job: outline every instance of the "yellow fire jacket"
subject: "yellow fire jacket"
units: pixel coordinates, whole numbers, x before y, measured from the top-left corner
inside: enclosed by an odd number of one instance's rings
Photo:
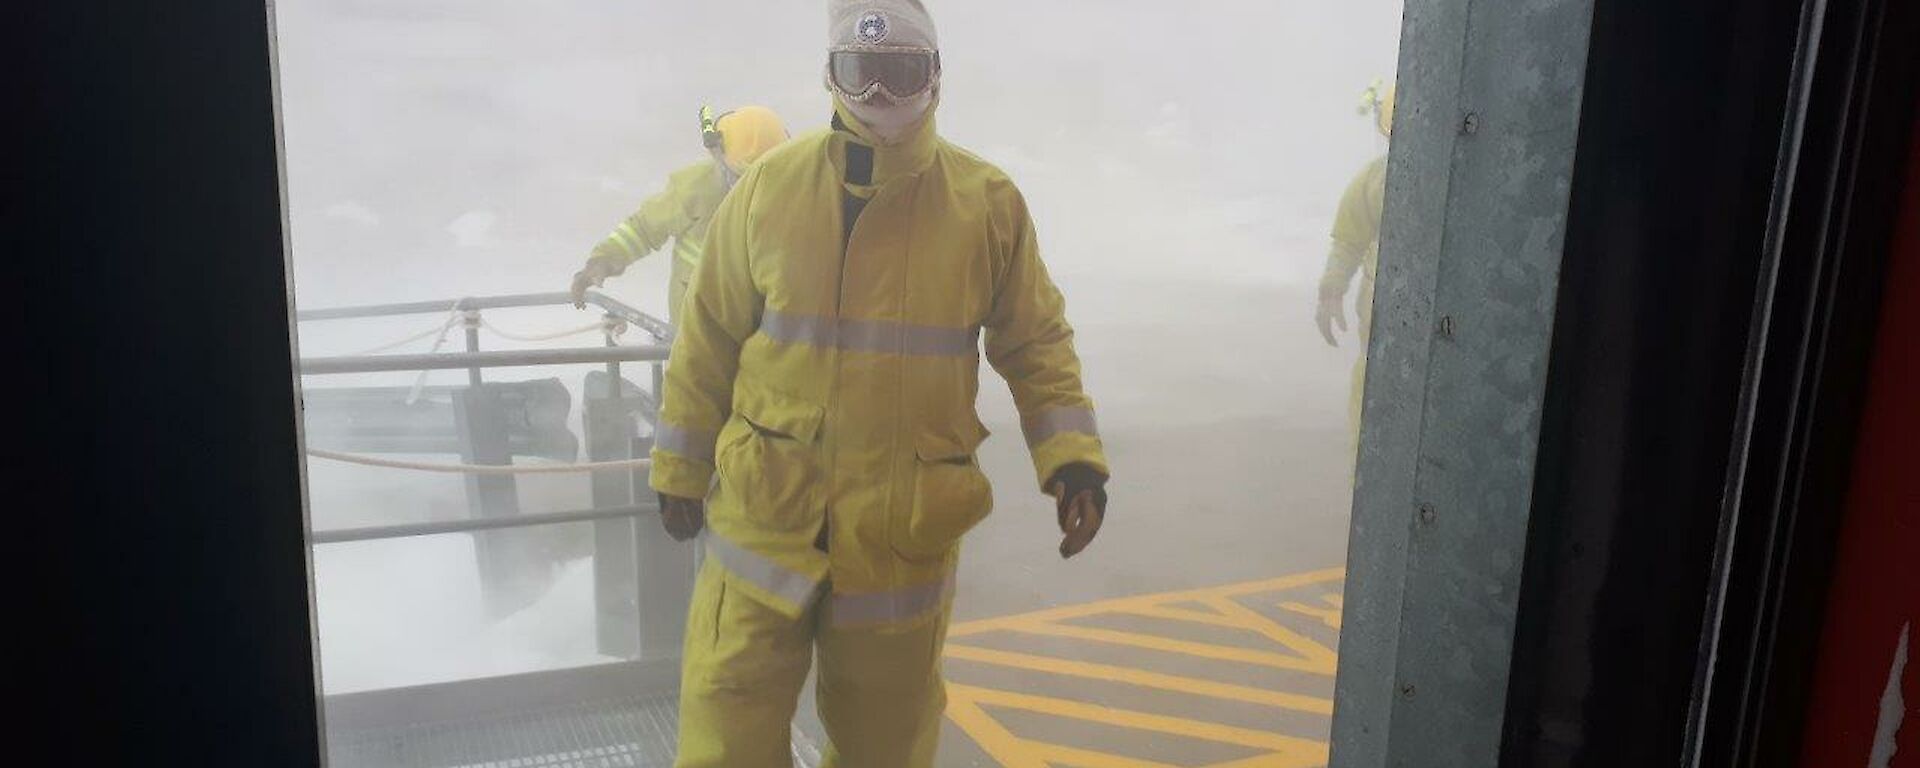
[[[931,115],[916,133],[893,145],[878,145],[843,114],[835,129],[793,139],[748,171],[716,211],[671,354],[650,480],[656,491],[708,501],[709,551],[757,600],[796,616],[830,583],[835,623],[910,626],[940,612],[950,595],[959,539],[991,510],[992,491],[973,454],[989,434],[975,413],[982,335],[987,359],[1011,386],[1040,483],[1071,462],[1109,472],[1060,295],[1040,258],[1032,223],[1021,193],[999,169],[936,136]]]

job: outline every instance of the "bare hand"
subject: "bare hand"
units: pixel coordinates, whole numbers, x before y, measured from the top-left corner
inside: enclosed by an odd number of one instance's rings
[[[1327,296],[1320,299],[1316,307],[1315,321],[1320,333],[1330,346],[1339,346],[1332,329],[1336,325],[1342,333],[1348,331],[1348,325],[1344,312],[1343,298],[1338,296]]]
[[[576,309],[585,309],[585,294],[588,289],[600,287],[608,277],[619,273],[610,268],[609,264],[601,259],[589,259],[585,266],[573,277],[570,289],[571,296]]]
[[[704,504],[702,500],[659,494],[663,527],[674,540],[684,542],[698,535],[704,526]]]
[[[576,309],[585,309],[585,292],[597,284],[587,271],[583,270],[576,273],[572,281],[570,289],[573,304]]]

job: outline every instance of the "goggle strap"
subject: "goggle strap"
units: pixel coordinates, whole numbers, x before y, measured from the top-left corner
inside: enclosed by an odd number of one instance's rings
[[[711,106],[702,106],[700,112],[701,130],[703,146],[711,150],[718,150],[724,146],[724,135],[718,128],[718,123],[728,115],[733,114],[731,110],[716,115]]]

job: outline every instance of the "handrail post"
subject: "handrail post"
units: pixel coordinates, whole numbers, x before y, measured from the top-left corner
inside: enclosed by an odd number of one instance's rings
[[[468,309],[463,312],[463,324],[465,328],[466,344],[466,351],[472,353],[480,351],[480,336],[481,318],[480,311],[476,309]],[[468,367],[469,385],[476,387],[483,383],[483,379],[480,366]]]
[[[633,520],[631,543],[636,553],[639,567],[635,570],[639,624],[639,658],[643,660],[672,659],[680,656],[700,547],[699,543],[674,541],[663,529],[656,516],[643,513]],[[650,489],[648,469],[635,469],[630,474],[631,492],[637,506],[658,511],[658,495]],[[651,453],[654,437],[633,437],[630,455],[641,456]]]

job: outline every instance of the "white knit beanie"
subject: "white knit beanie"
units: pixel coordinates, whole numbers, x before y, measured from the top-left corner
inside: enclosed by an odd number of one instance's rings
[[[829,0],[829,50],[938,50],[938,41],[933,22],[921,0]]]

